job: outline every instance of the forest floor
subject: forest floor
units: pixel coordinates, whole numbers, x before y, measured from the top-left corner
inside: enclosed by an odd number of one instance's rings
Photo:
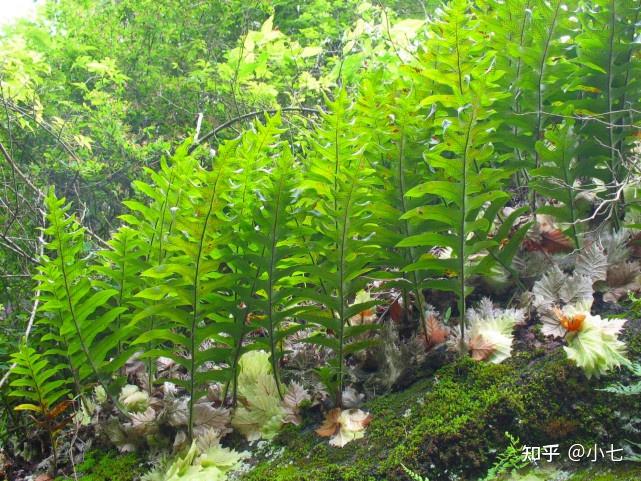
[[[436,350],[407,383],[396,391],[375,398],[365,404],[373,419],[364,438],[341,448],[333,447],[313,432],[322,419],[318,410],[306,411],[302,426],[288,425],[274,441],[249,445],[238,436],[229,440],[236,449],[252,452],[245,470],[229,477],[241,481],[405,481],[409,479],[400,464],[433,481],[468,480],[482,479],[509,443],[506,432],[518,438],[522,446],[541,447],[558,445],[558,454],[550,464],[543,458],[535,468],[493,479],[516,481],[635,481],[641,479],[641,464],[608,460],[607,449],[620,449],[627,440],[639,441],[638,434],[628,432],[624,427],[638,412],[638,400],[597,390],[611,383],[615,377],[588,380],[579,369],[567,360],[560,346],[547,344],[526,325],[518,335],[514,355],[503,364],[480,363],[467,358],[453,359],[442,350]],[[145,470],[134,456],[107,456],[100,454],[79,467],[80,481],[132,481]],[[631,360],[641,359],[641,320],[629,321],[625,333]],[[579,461],[569,459],[569,447],[579,444],[586,449]],[[599,451],[596,462],[592,460],[595,445]]]
[[[518,437],[524,446],[541,447],[558,444],[560,454],[554,461],[569,462],[567,449],[576,444],[584,445],[586,458],[590,447],[619,449],[626,439],[636,439],[623,427],[638,411],[638,400],[597,391],[613,380],[607,378],[587,380],[581,371],[567,360],[560,346],[550,346],[535,335],[529,326],[520,333],[513,357],[501,365],[475,362],[468,358],[459,359],[435,369],[434,358],[426,360],[424,371],[417,373],[419,378],[411,386],[373,399],[364,406],[374,416],[365,438],[339,449],[330,446],[313,432],[320,419],[306,419],[305,428],[289,427],[271,444],[265,446],[263,454],[254,458],[255,467],[241,478],[248,481],[398,481],[408,479],[401,467],[401,463],[433,481],[457,479],[469,480],[481,478],[507,444],[506,432]],[[641,321],[628,322],[626,336],[632,360],[641,358]],[[603,474],[599,479],[641,479],[641,467],[632,465],[622,470],[623,474]],[[584,457],[580,463],[569,463],[574,469],[606,464],[605,458],[593,463]]]

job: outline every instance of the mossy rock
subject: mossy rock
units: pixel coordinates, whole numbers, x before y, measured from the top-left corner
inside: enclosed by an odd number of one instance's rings
[[[561,468],[553,466],[548,466],[540,468],[535,468],[517,473],[507,477],[501,481],[638,481],[641,477],[641,465],[637,464],[618,464],[613,466],[603,467],[596,466],[584,467],[568,466]]]
[[[597,468],[581,469],[571,475],[568,481],[639,481],[641,478],[641,465],[637,464],[638,465],[627,465],[605,468]]]
[[[254,469],[241,477],[242,481],[405,481],[409,479],[400,467],[401,462],[418,473],[424,473],[432,481],[476,479],[484,474],[496,456],[507,444],[505,432],[518,436],[524,444],[532,446],[560,444],[562,452],[574,443],[610,445],[630,437],[629,433],[623,433],[618,411],[638,412],[638,400],[597,391],[612,379],[589,380],[567,360],[561,348],[550,352],[522,351],[501,365],[476,362],[468,358],[462,358],[438,370],[433,377],[419,381],[405,390],[378,397],[368,402],[364,408],[372,413],[373,419],[364,438],[341,448],[329,446],[326,439],[320,438],[313,432],[320,420],[317,415],[307,421],[302,428],[288,427],[276,440],[272,451],[278,455],[257,460]],[[634,346],[639,346],[638,331],[631,336]],[[633,349],[631,355],[637,358],[639,353]]]

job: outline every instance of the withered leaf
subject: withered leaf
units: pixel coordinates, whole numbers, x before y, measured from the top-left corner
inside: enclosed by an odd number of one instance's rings
[[[495,346],[491,343],[485,340],[482,335],[476,335],[470,339],[469,343],[469,347],[471,351],[471,355],[472,359],[479,361],[487,359],[495,351]]]
[[[329,437],[334,435],[340,428],[338,420],[340,416],[341,412],[341,408],[334,408],[327,413],[322,425],[314,431],[320,436],[325,437]]]

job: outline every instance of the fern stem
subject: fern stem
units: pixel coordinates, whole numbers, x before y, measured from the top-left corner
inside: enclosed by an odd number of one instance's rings
[[[610,162],[610,168],[612,172],[613,182],[613,189],[616,193],[619,177],[619,165],[618,158],[615,151],[613,110],[613,94],[612,90],[613,86],[614,54],[614,41],[616,25],[616,0],[610,0],[610,17],[609,26],[608,49],[607,82],[607,106],[608,124],[607,128],[608,134],[608,142]],[[612,211],[615,229],[619,231],[620,227],[618,202],[614,202]]]
[[[401,126],[400,131],[398,163],[399,191],[401,204],[402,214],[406,214],[408,211],[405,195],[406,190],[404,165],[406,136],[403,128]],[[429,343],[423,296],[420,287],[420,283],[417,271],[412,271],[412,285],[418,306],[419,316],[419,321],[423,329],[426,343]],[[401,223],[404,232],[403,233],[406,238],[412,234],[408,219],[403,219]],[[415,248],[409,247],[410,262],[416,262]]]
[[[176,168],[172,165],[171,174],[167,184],[167,188],[161,206],[161,211],[160,218],[154,222],[154,227],[149,244],[149,250],[147,251],[146,260],[148,263],[151,258],[153,250],[154,239],[160,222],[158,241],[158,258],[157,265],[161,265],[164,257],[162,252],[163,232],[167,207],[174,183],[176,175]],[[148,380],[147,387],[148,394],[151,395],[155,376],[155,363],[153,358],[148,358],[146,364]],[[155,317],[152,315],[149,320],[149,331],[153,331],[155,327]],[[153,347],[151,339],[146,345],[149,352]],[[171,221],[167,233],[171,232]]]
[[[281,400],[283,399],[282,389],[279,381],[278,362],[275,341],[274,310],[274,304],[273,300],[274,290],[275,260],[276,256],[277,236],[277,229],[279,221],[280,206],[282,201],[282,192],[284,187],[285,175],[281,173],[278,186],[271,232],[271,248],[269,269],[268,282],[268,306],[269,332],[271,355],[271,360],[274,379],[276,383],[278,394]]]
[[[200,286],[200,270],[203,253],[205,238],[215,202],[218,189],[218,185],[221,175],[221,170],[219,169],[209,202],[208,210],[203,223],[203,227],[200,236],[195,262],[194,278],[193,307],[192,320],[190,330],[190,377],[189,392],[190,396],[189,405],[188,438],[191,442],[193,438],[193,420],[195,389],[196,361],[197,349],[200,347],[196,345],[196,330],[199,319],[199,310],[200,298],[199,294]]]
[[[345,325],[347,321],[345,312],[347,302],[345,286],[346,279],[346,265],[347,235],[350,223],[350,218],[349,216],[355,184],[354,179],[352,179],[346,200],[341,227],[339,248],[338,277],[338,298],[340,302],[339,313],[339,331],[338,374],[337,391],[336,396],[337,406],[342,407],[343,403],[342,395],[344,378],[343,366],[344,360],[344,333]],[[363,161],[363,157],[361,157],[360,164],[355,172],[360,172]]]
[[[462,355],[467,352],[467,347],[465,343],[465,332],[466,322],[465,318],[466,312],[466,262],[465,249],[467,237],[466,227],[467,207],[467,184],[468,152],[472,127],[475,121],[475,110],[472,110],[469,123],[466,130],[466,134],[462,160],[461,211],[460,229],[459,236],[459,251],[458,255],[459,265],[459,311],[460,319],[459,323],[461,336],[459,347]]]
[[[123,259],[121,270],[120,283],[118,297],[118,306],[121,307],[124,296],[124,288],[126,272],[126,260]],[[122,248],[124,253],[123,257],[126,258],[127,249],[127,245],[128,235],[125,235],[123,244]],[[116,329],[119,330],[121,321],[121,314],[119,314],[116,319]],[[119,338],[117,346],[117,356],[121,353],[122,346]]]
[[[548,34],[545,41],[543,50],[539,65],[537,84],[537,119],[535,135],[533,136],[535,142],[540,140],[543,127],[543,81],[545,73],[545,67],[551,42],[555,31],[559,12],[562,2],[561,0],[557,0],[551,24],[548,30]],[[535,166],[536,168],[540,167],[540,158],[538,153],[535,149]]]
[[[58,462],[58,458],[56,446],[56,436],[48,414],[49,410],[48,403],[43,393],[35,370],[32,363],[31,355],[27,354],[23,358],[31,377],[38,401],[38,406],[42,409],[41,413],[44,421],[44,425],[50,440],[53,458],[53,476],[55,477],[57,473]]]

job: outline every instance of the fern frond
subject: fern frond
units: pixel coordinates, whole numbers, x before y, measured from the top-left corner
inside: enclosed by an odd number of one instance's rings
[[[406,193],[430,173],[422,157],[424,148],[423,140],[431,135],[433,126],[428,115],[423,114],[414,88],[399,81],[389,85],[381,82],[377,73],[362,83],[356,106],[357,112],[356,127],[361,134],[360,143],[364,144],[364,152],[379,178],[378,185],[380,192],[377,207],[381,221],[377,234],[381,243],[387,250],[385,265],[399,270],[419,260],[419,252],[416,248],[400,249],[396,247],[400,241],[420,230],[422,225],[436,215],[443,214],[443,210],[435,209],[425,210],[417,199],[407,197]],[[389,287],[399,287],[403,293],[403,300],[408,306],[410,301],[408,293],[412,293],[415,299],[422,329],[426,332],[425,304],[423,292],[425,276],[420,270],[402,273],[400,279],[391,279],[385,284]]]
[[[288,146],[280,148],[270,172],[269,181],[263,190],[257,193],[259,201],[254,209],[253,218],[256,224],[256,228],[248,241],[255,249],[246,256],[254,272],[255,282],[252,287],[254,295],[247,297],[248,310],[252,312],[252,327],[264,330],[264,335],[256,339],[255,344],[263,346],[270,354],[273,374],[280,393],[279,365],[283,354],[281,346],[286,337],[301,327],[291,320],[300,309],[299,300],[296,294],[296,287],[305,280],[296,271],[297,263],[304,262],[302,249],[295,235],[296,229],[293,219],[295,199],[295,189],[297,185],[296,166]]]
[[[367,346],[370,341],[362,339],[364,332],[373,329],[375,325],[355,326],[350,325],[350,319],[374,303],[349,305],[356,293],[364,288],[367,282],[366,275],[375,268],[380,251],[376,235],[376,219],[374,213],[374,172],[360,149],[355,133],[352,129],[354,108],[348,100],[345,91],[337,92],[337,99],[328,105],[329,113],[324,115],[320,126],[316,129],[309,155],[311,159],[309,168],[302,186],[306,190],[312,216],[308,221],[314,233],[309,248],[321,255],[318,265],[310,266],[309,272],[318,285],[324,285],[324,292],[308,290],[301,294],[322,304],[325,310],[310,309],[304,317],[319,326],[323,331],[309,340],[333,349],[336,356],[322,377],[332,384],[331,389],[335,392],[337,405],[341,405],[345,371],[345,357]]]
[[[125,201],[124,205],[130,209],[130,213],[122,215],[121,219],[136,233],[137,241],[129,245],[132,251],[127,255],[137,276],[138,292],[148,289],[147,293],[153,293],[157,280],[142,275],[144,271],[164,265],[168,255],[167,246],[176,226],[176,217],[180,207],[190,208],[182,199],[188,198],[190,192],[193,187],[191,183],[191,176],[197,165],[196,159],[187,155],[188,145],[181,145],[176,151],[170,162],[162,158],[157,172],[146,168],[147,181],[137,180],[133,184],[140,200]],[[136,296],[136,308],[131,320],[138,334],[154,331],[162,324],[161,319],[155,314],[166,307],[162,304],[155,302],[156,295],[147,295],[142,297]],[[148,387],[151,392],[155,374],[155,357],[151,355],[146,358]],[[155,352],[157,341],[150,337],[145,347],[147,352]],[[140,259],[136,252],[139,247],[142,251]]]
[[[111,307],[108,301],[118,294],[117,289],[107,288],[91,281],[92,267],[83,256],[84,244],[84,232],[73,216],[67,216],[69,206],[65,206],[65,200],[56,198],[52,188],[45,199],[47,210],[47,226],[44,231],[49,240],[45,248],[55,257],[43,256],[38,275],[34,277],[40,282],[41,298],[40,312],[49,318],[49,323],[55,325],[57,329],[56,335],[65,340],[67,356],[71,364],[70,369],[77,374],[77,382],[84,383],[90,378],[103,384],[108,384],[109,376],[123,365],[111,361],[110,357],[120,343],[132,333],[128,327],[115,331],[111,330],[113,321],[125,311],[124,307]]]
[[[276,313],[283,305],[275,300],[284,274],[278,267],[283,251],[280,245],[285,239],[285,229],[290,227],[289,222],[294,184],[293,160],[288,146],[279,139],[282,131],[280,114],[266,118],[265,124],[256,121],[253,130],[246,132],[238,141],[234,150],[233,169],[235,173],[232,184],[230,213],[233,231],[232,246],[235,255],[230,267],[238,278],[233,289],[233,294],[237,302],[246,307],[235,311],[235,322],[239,335],[234,347],[235,353],[232,363],[233,403],[237,396],[238,363],[244,351],[262,343],[259,338],[248,338],[247,334],[258,329],[265,329],[267,345],[263,346],[271,353],[272,371],[281,396],[278,365],[281,355],[277,347],[279,326],[286,318]],[[278,299],[286,302],[286,295]]]
[[[64,368],[61,364],[52,366],[47,358],[47,353],[42,355],[23,343],[19,351],[11,355],[14,366],[11,371],[13,376],[20,376],[12,380],[10,385],[13,389],[9,392],[9,396],[19,398],[26,402],[19,405],[14,409],[32,411],[39,414],[44,414],[52,408],[63,399],[69,397],[68,380],[60,375]]]
[[[124,226],[114,233],[108,243],[111,249],[105,249],[98,252],[103,263],[95,268],[97,273],[101,275],[103,279],[96,281],[95,285],[99,285],[105,289],[114,289],[118,292],[111,298],[111,307],[124,310],[116,316],[110,330],[117,336],[119,331],[130,324],[131,318],[135,309],[134,302],[134,295],[140,288],[140,274],[144,269],[144,242],[138,232],[128,226]],[[128,358],[131,353],[127,351],[125,342],[131,339],[119,339],[114,354],[118,359],[122,356]]]
[[[403,464],[401,464],[401,466],[404,472],[409,476],[412,481],[429,481],[429,479],[420,475],[417,473],[408,468]]]
[[[615,383],[608,386],[599,390],[615,394],[628,396],[641,395],[641,363],[632,363],[626,366],[632,373],[635,378],[640,378],[635,382],[627,385],[620,383]]]
[[[566,233],[571,236],[577,249],[581,246],[579,221],[581,217],[577,202],[577,197],[580,192],[577,188],[580,175],[578,171],[579,165],[577,155],[579,140],[575,133],[574,120],[568,119],[561,124],[552,126],[545,131],[545,140],[537,142],[536,146],[540,167],[530,171],[534,178],[530,185],[534,190],[548,199],[557,201],[556,206],[548,205],[538,208],[538,213],[551,215],[559,221],[568,226]]]
[[[489,249],[497,247],[497,242],[490,239],[490,232],[500,209],[510,197],[503,188],[505,180],[511,176],[511,171],[500,167],[503,158],[495,155],[490,135],[500,124],[491,105],[502,96],[496,91],[496,83],[502,74],[492,71],[493,54],[482,51],[474,17],[466,15],[466,2],[453,2],[445,8],[443,17],[434,27],[434,42],[449,50],[455,61],[448,66],[450,71],[445,75],[422,63],[423,74],[442,86],[442,92],[422,99],[422,105],[438,109],[436,122],[441,125],[437,143],[423,156],[437,176],[414,187],[405,194],[408,198],[422,199],[424,216],[431,222],[424,224],[424,231],[403,239],[397,246],[411,248],[425,248],[424,254],[418,261],[406,267],[407,271],[422,270],[439,278],[426,281],[427,286],[457,294],[462,336],[464,338],[465,300],[472,289],[468,282],[470,277],[488,269],[489,262],[480,262]],[[451,250],[451,255],[438,255],[434,252]]]
[[[49,351],[41,354],[24,343],[20,346],[20,350],[12,355],[13,367],[10,374],[19,377],[13,379],[10,384],[11,390],[8,395],[23,401],[14,408],[17,411],[26,411],[31,413],[39,426],[47,432],[49,439],[53,456],[53,468],[54,476],[57,469],[58,460],[57,455],[57,441],[59,432],[69,419],[60,419],[71,405],[70,392],[68,388],[69,380],[60,374],[65,370],[62,365],[52,365],[49,360],[53,354]]]
[[[189,375],[188,380],[174,379],[175,383],[185,388],[190,396],[188,434],[192,437],[194,404],[206,391],[208,382],[229,380],[229,369],[204,369],[205,364],[211,362],[230,362],[230,354],[239,334],[229,319],[236,308],[229,287],[234,281],[234,276],[225,272],[225,261],[228,257],[229,232],[228,218],[224,212],[230,188],[230,169],[227,160],[231,146],[222,146],[219,160],[210,171],[191,163],[193,170],[183,185],[185,190],[178,201],[172,221],[175,225],[171,235],[166,238],[164,263],[147,270],[141,274],[149,280],[150,286],[136,294],[138,298],[153,302],[156,306],[134,316],[135,322],[152,315],[158,319],[153,329],[139,335],[133,345],[153,343],[158,347],[144,353],[144,357],[167,356],[186,369]]]

